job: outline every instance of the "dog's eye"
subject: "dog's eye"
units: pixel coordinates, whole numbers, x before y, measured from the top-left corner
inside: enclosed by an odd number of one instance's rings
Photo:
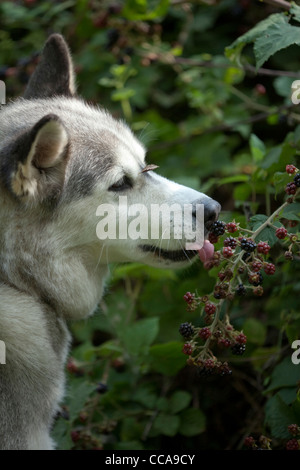
[[[115,183],[109,187],[109,191],[122,191],[133,188],[132,187],[132,181],[126,176],[123,177]]]

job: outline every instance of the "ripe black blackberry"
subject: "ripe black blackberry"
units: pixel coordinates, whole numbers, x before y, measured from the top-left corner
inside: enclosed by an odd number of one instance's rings
[[[236,289],[236,293],[237,295],[242,296],[246,294],[246,289],[244,285],[243,284],[239,284]]]
[[[191,323],[185,322],[186,323],[182,323],[179,328],[179,332],[185,339],[189,339],[194,333],[194,329]]]
[[[210,233],[215,234],[213,235],[219,236],[223,235],[225,233],[225,229],[226,225],[224,222],[220,221],[215,221],[212,225],[210,229]]]
[[[300,187],[300,173],[299,173],[295,175],[294,180],[294,184],[298,187]]]
[[[231,350],[232,354],[237,355],[241,355],[245,352],[246,346],[245,344],[237,343],[236,343],[232,346]]]
[[[241,247],[245,252],[250,253],[254,251],[256,247],[256,243],[252,240],[250,239],[242,238],[241,243]]]

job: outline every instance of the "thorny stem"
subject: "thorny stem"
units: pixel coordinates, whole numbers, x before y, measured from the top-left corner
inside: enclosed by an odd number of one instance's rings
[[[246,232],[251,234],[251,239],[256,239],[259,234],[268,226],[272,226],[273,227],[272,222],[283,209],[291,203],[286,201],[270,215],[266,221],[254,232],[247,229],[240,228],[241,232]],[[220,315],[222,308],[223,304],[226,299],[221,299],[216,308],[215,316],[210,328],[213,333],[219,323],[220,325]],[[204,345],[200,348],[200,352],[195,359],[210,353],[209,347],[212,340],[212,335],[206,341]],[[231,268],[233,272],[242,261],[243,251],[241,251],[233,263]],[[299,188],[293,198],[295,200],[296,197],[300,192]]]

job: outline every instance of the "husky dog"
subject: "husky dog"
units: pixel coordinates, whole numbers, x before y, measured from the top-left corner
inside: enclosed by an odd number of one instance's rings
[[[67,322],[85,318],[94,312],[103,294],[104,284],[110,262],[139,261],[157,267],[182,268],[198,257],[198,252],[184,250],[184,240],[164,240],[114,239],[100,240],[96,233],[97,219],[96,214],[99,204],[117,205],[119,195],[128,196],[128,204],[142,203],[149,207],[150,203],[203,204],[206,228],[216,219],[221,205],[204,194],[172,182],[156,174],[151,166],[145,164],[145,149],[125,124],[115,119],[106,111],[89,106],[76,96],[72,60],[67,46],[61,35],[53,34],[47,39],[40,62],[30,80],[23,97],[0,110],[0,339],[6,345],[6,364],[0,364],[0,449],[29,450],[48,450],[56,448],[50,436],[51,427],[64,393],[64,368],[70,341]],[[202,257],[212,250],[208,241],[202,249]]]

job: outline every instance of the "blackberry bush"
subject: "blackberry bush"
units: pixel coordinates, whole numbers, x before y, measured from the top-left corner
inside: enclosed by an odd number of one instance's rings
[[[189,302],[192,298],[194,309],[199,307],[206,326],[192,327],[190,323],[181,325],[180,330],[184,333],[193,331],[189,337],[191,343],[184,346],[184,353],[189,355],[188,364],[193,365],[198,369],[200,376],[215,374],[226,375],[220,372],[223,366],[224,371],[229,370],[227,363],[220,362],[214,350],[220,346],[223,350],[230,349],[233,356],[242,356],[246,351],[247,336],[231,324],[228,311],[231,303],[236,299],[251,295],[261,298],[264,294],[263,285],[266,277],[273,277],[277,271],[276,265],[270,257],[271,253],[271,245],[268,240],[259,238],[264,234],[268,234],[273,244],[278,245],[277,250],[284,251],[284,260],[292,260],[295,254],[299,256],[300,239],[298,233],[289,233],[284,223],[283,210],[294,203],[299,193],[299,175],[297,168],[292,165],[287,165],[286,170],[287,174],[293,177],[293,181],[286,185],[285,190],[290,197],[268,217],[261,217],[262,222],[256,225],[255,229],[244,228],[234,221],[226,223],[221,220],[216,221],[211,227],[209,238],[217,247],[211,259],[206,262],[205,266],[207,270],[215,269],[217,280],[211,293],[206,295],[202,298],[188,292],[184,297]],[[225,233],[235,233],[235,237],[229,236],[221,240]],[[294,228],[296,224],[288,224]]]

